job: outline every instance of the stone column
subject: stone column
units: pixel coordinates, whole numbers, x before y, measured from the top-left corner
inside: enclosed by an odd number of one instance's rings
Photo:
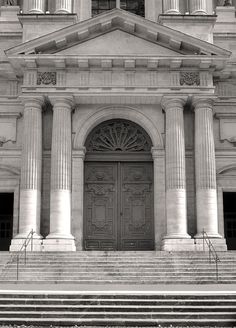
[[[72,0],[56,0],[56,8],[55,13],[60,14],[65,14],[72,13]]]
[[[207,14],[207,7],[206,0],[190,0],[190,14],[193,15],[202,15]]]
[[[40,250],[41,239],[40,232],[40,222],[41,200],[41,184],[42,162],[42,111],[43,97],[25,97],[21,99],[24,103],[24,122],[22,142],[21,169],[20,198],[19,225],[19,234],[14,237],[11,244],[10,251],[16,251],[20,249],[25,239],[32,229],[35,233],[33,236],[34,239],[33,244],[33,250]],[[31,246],[29,243],[29,250],[31,250]]]
[[[44,243],[44,247],[46,251],[75,251],[75,245],[74,238],[71,234],[71,159],[72,146],[71,141],[71,120],[72,98],[68,97],[62,97],[59,96],[55,97],[49,97],[53,105],[53,123],[52,138],[51,161],[51,182],[50,205],[50,233],[47,237]]]
[[[163,241],[163,250],[186,250],[186,243],[191,242],[190,237],[187,233],[186,194],[185,157],[184,121],[183,116],[183,107],[186,100],[175,98],[166,98],[163,102],[163,107],[166,114],[166,210],[167,230],[167,234]]]
[[[34,14],[41,14],[45,12],[45,0],[30,0],[28,6],[28,12]]]
[[[167,14],[180,14],[179,7],[179,0],[164,0],[164,13]]]
[[[196,185],[196,197],[197,219],[197,233],[196,238],[202,238],[202,233],[204,229],[210,238],[221,238],[218,232],[217,196],[216,181],[215,151],[213,128],[213,99],[195,98],[192,105],[195,107],[195,163]]]

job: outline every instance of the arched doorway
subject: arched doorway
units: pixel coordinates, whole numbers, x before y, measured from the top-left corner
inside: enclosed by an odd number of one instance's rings
[[[87,138],[85,145],[87,151],[85,161],[84,184],[84,250],[154,250],[154,244],[153,193],[153,169],[151,151],[152,143],[150,137],[139,125],[127,120],[116,119],[103,122],[93,129]]]

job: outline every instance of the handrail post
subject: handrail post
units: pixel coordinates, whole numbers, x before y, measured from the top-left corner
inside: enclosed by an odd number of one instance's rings
[[[203,248],[205,243],[205,242],[208,247],[209,255],[209,263],[212,263],[212,257],[214,262],[215,260],[215,265],[216,281],[218,282],[219,277],[218,264],[218,263],[220,260],[215,249],[213,244],[207,233],[203,230]]]
[[[31,251],[33,251],[33,240],[34,230],[32,229],[27,236],[24,241],[19,250],[18,250],[16,254],[12,254],[11,258],[10,259],[5,265],[16,262],[16,277],[17,281],[19,279],[20,261],[20,257],[21,255],[24,256],[24,265],[28,264],[27,263],[27,249],[28,245],[30,248],[30,241],[31,243]]]
[[[33,250],[33,234],[34,234],[33,230],[31,230],[31,253]]]
[[[202,234],[203,232],[203,250],[205,253],[205,233],[204,228]]]
[[[17,253],[17,282],[19,278],[19,256]]]
[[[26,254],[27,246],[25,242],[24,253],[24,263],[26,266]]]

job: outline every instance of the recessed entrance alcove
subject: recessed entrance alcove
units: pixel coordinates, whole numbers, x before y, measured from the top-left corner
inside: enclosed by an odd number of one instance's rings
[[[151,152],[152,143],[150,138],[143,128],[133,122],[126,120],[117,119],[103,122],[93,129],[87,138],[85,145],[86,147],[84,187],[84,250],[154,250],[154,245],[153,190],[153,166]]]

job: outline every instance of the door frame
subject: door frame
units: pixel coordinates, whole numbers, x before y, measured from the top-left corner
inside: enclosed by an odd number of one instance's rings
[[[15,179],[5,180],[7,179],[0,179],[0,193],[13,193],[14,200],[13,201],[13,216],[12,235],[12,239],[18,233],[19,227],[19,181]]]
[[[115,215],[116,225],[117,250],[126,251],[121,248],[121,238],[118,238],[118,235],[122,233],[117,230],[121,229],[120,218],[119,211],[121,210],[122,202],[122,195],[117,191],[121,189],[121,177],[122,173],[121,165],[124,163],[152,163],[152,225],[153,229],[152,233],[153,245],[153,251],[155,248],[155,217],[154,212],[155,214],[154,203],[154,164],[152,159],[152,155],[149,153],[144,153],[140,154],[134,153],[119,153],[116,152],[112,153],[101,153],[97,154],[91,153],[86,154],[86,158],[84,162],[84,173],[85,171],[86,163],[114,163],[116,166],[117,181],[116,182],[117,193],[116,200],[116,211]],[[84,244],[85,234],[85,227],[84,223],[85,219],[85,213],[83,210],[83,250],[85,250]],[[85,210],[85,201],[86,201],[84,196],[83,201],[83,207]],[[85,195],[85,187],[83,193]]]

